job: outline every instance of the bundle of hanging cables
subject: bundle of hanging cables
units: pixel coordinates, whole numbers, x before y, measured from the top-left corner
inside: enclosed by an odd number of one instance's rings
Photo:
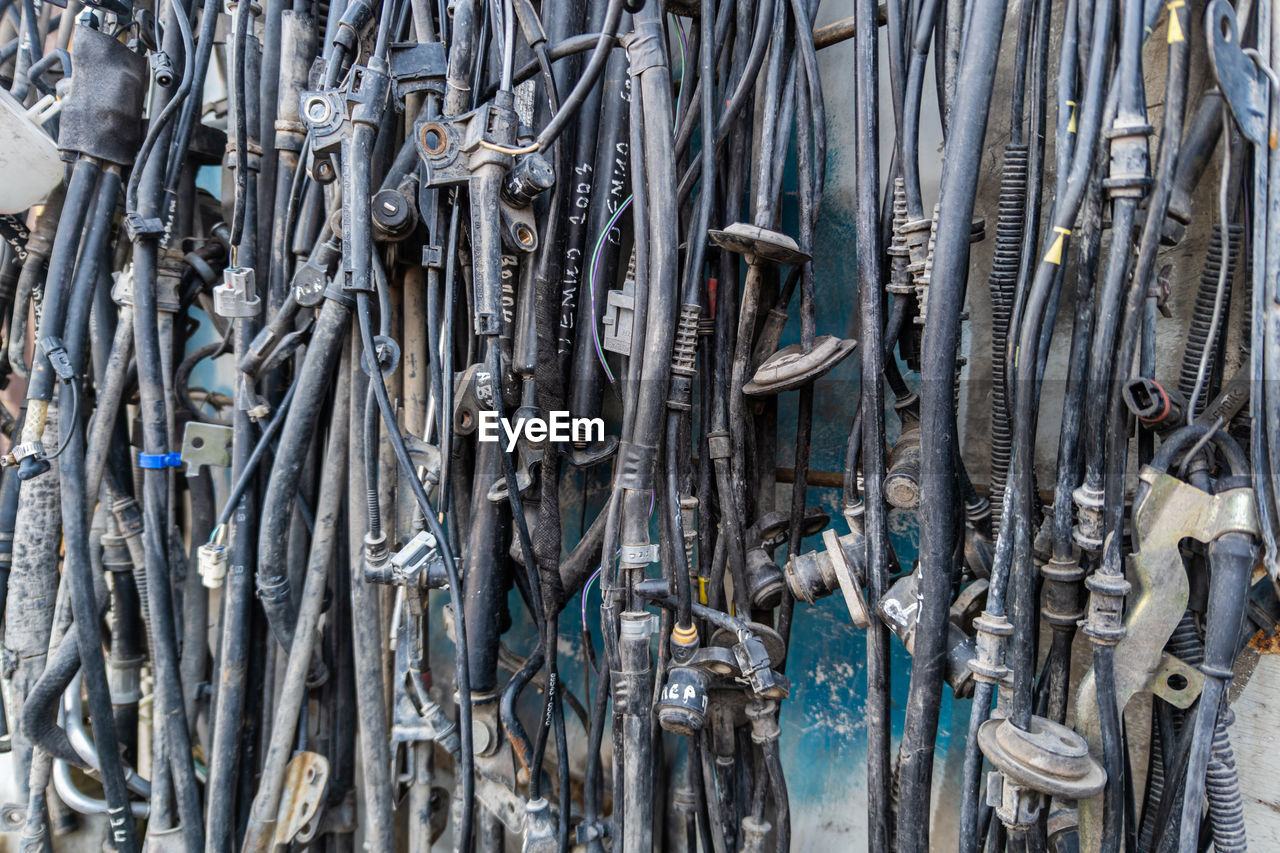
[[[1280,21],[1268,3],[1044,0],[755,0],[67,0],[0,3],[0,579],[0,776],[12,780],[0,818],[24,850],[398,850],[760,853],[796,849],[1019,851],[1241,851],[1275,820],[1253,800],[1231,742],[1280,686],[1255,653],[1280,634],[1276,359],[1280,157],[1274,149]],[[817,760],[814,726],[839,750],[859,762]],[[827,726],[852,708],[858,725]]]

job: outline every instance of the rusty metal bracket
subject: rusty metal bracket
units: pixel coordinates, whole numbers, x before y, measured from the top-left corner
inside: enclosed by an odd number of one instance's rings
[[[272,850],[285,849],[293,842],[306,843],[314,837],[319,826],[329,775],[329,762],[324,756],[314,752],[302,751],[293,756],[287,765],[284,791],[277,814],[275,831],[271,846]]]

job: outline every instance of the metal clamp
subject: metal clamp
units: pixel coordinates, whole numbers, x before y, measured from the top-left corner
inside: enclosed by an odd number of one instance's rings
[[[620,563],[625,566],[637,566],[648,565],[658,561],[659,555],[659,546],[655,544],[647,544],[645,545],[623,545],[620,549]]]

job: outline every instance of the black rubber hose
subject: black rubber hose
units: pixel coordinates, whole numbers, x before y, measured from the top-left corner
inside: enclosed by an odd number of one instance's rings
[[[286,558],[287,532],[302,473],[325,399],[324,390],[331,381],[348,327],[350,309],[337,300],[326,299],[321,309],[296,382],[297,390],[285,420],[260,512],[257,557],[257,590],[276,641],[287,650],[291,641],[296,617],[296,603],[291,599]]]
[[[676,150],[678,158],[683,158],[689,149],[695,129],[699,124],[703,111],[702,99],[704,78],[700,73],[692,96],[687,103],[687,107],[678,118],[678,124],[676,132]],[[726,3],[721,5],[715,20],[710,44],[719,46],[719,53],[726,53],[732,51],[735,41],[729,38],[729,26],[736,8],[733,4]],[[718,62],[718,57],[713,53],[711,60],[714,68]],[[704,38],[702,43],[708,43]]]
[[[715,136],[715,144],[717,148],[729,138],[735,122],[749,102],[749,96],[754,93],[759,73],[772,38],[777,35],[781,46],[784,38],[782,29],[776,26],[779,21],[786,22],[786,16],[777,16],[775,4],[784,0],[762,0],[756,7],[756,15],[750,49],[738,74],[732,93],[725,101],[725,109],[720,115]],[[684,172],[677,187],[677,199],[682,203],[700,174],[703,162],[700,158],[694,160]],[[750,5],[740,6],[749,13]],[[735,49],[740,40],[735,39]],[[740,18],[737,25],[743,25]],[[772,121],[767,126],[774,126]],[[677,151],[682,149],[678,144]]]
[[[563,803],[572,802],[570,770],[559,670],[559,607],[565,596],[560,574],[562,528],[559,487],[562,463],[560,449],[552,444],[545,449],[541,465],[540,497],[531,557],[536,562],[537,590],[544,611],[544,644],[547,650],[546,695],[530,778],[532,795],[534,773],[539,773],[547,734],[547,723],[550,719],[556,738],[558,799]],[[543,411],[565,410],[565,382],[560,360],[553,355],[556,350],[556,318],[563,255],[554,250],[563,243],[566,217],[563,202],[568,198],[561,181],[549,197],[543,247],[533,264],[533,293],[538,357],[534,372],[536,401]],[[544,52],[543,57],[546,107],[550,112],[559,109],[559,97],[556,81]],[[562,850],[569,848],[570,810],[562,807],[557,820],[558,840]],[[568,160],[563,146],[556,142],[550,151],[562,173]],[[565,28],[564,16],[574,15],[580,20],[585,4],[567,7],[554,26]],[[511,499],[518,497],[513,468],[508,461],[508,494]],[[513,499],[512,511],[524,511]]]
[[[627,498],[623,506],[622,545],[630,544],[639,527],[647,543],[647,509],[666,402],[675,331],[678,273],[678,215],[674,196],[669,192],[676,179],[671,123],[672,108],[664,41],[659,14],[655,8],[635,14],[636,39],[627,47],[633,68],[640,67],[638,83],[643,117],[642,136],[648,219],[648,296],[634,425],[618,452],[624,466],[622,479]]]
[[[1037,0],[1033,11],[1034,21],[1031,64],[1027,72],[1032,78],[1031,110],[1026,131],[1029,150],[1027,193],[1022,231],[1021,262],[1014,292],[1013,318],[1021,318],[1021,311],[1036,268],[1035,257],[1040,243],[1045,164],[1045,144],[1047,124],[1047,88],[1050,5],[1048,0]],[[1037,351],[1037,387],[1042,382],[1045,362],[1054,324],[1064,271],[1061,266],[1054,282],[1053,294],[1041,335],[1041,344]],[[1058,132],[1056,150],[1062,171],[1057,174],[1055,197],[1064,191],[1070,160],[1068,155],[1074,153],[1075,134]],[[1069,110],[1058,110],[1058,129],[1069,129],[1071,115]],[[1071,73],[1069,82],[1074,89],[1075,75]]]
[[[316,20],[306,12],[289,10],[283,13],[281,24],[281,94],[276,105],[281,129],[274,134],[274,146],[278,159],[274,204],[273,231],[270,237],[271,250],[267,292],[267,310],[272,313],[283,303],[286,289],[292,232],[292,212],[296,205],[294,188],[301,183],[299,164],[306,137],[295,142],[301,129],[300,112],[296,91],[306,88],[307,73],[317,50]]]
[[[1169,204],[1181,137],[1189,66],[1189,50],[1186,42],[1170,43],[1169,51],[1161,148],[1153,194],[1150,198],[1133,275],[1125,296],[1119,347],[1113,362],[1124,371],[1133,360],[1141,327],[1142,308],[1155,262],[1164,216]],[[1109,742],[1107,736],[1108,717],[1114,714],[1117,733],[1119,725],[1110,659],[1114,653],[1114,641],[1103,634],[1090,634],[1095,640],[1094,656],[1103,739],[1103,761],[1109,777],[1104,796],[1103,851],[1120,849],[1124,820],[1125,796],[1124,749],[1119,737]],[[1129,434],[1119,426],[1128,422],[1121,396],[1122,382],[1111,382],[1108,395],[1108,421],[1112,426],[1107,438],[1104,489],[1104,548],[1098,574],[1104,581],[1123,576],[1121,541],[1123,536],[1124,486]],[[1129,31],[1142,29],[1138,10],[1125,10],[1125,44],[1141,40]],[[1125,89],[1122,85],[1121,117],[1125,116]],[[1105,658],[1109,668],[1098,670],[1098,660]],[[1197,820],[1200,814],[1199,795],[1194,800]],[[1183,814],[1183,831],[1185,836],[1187,815]],[[1194,781],[1188,776],[1188,793]]]
[[[936,20],[942,0],[923,0],[918,11],[912,40],[904,105],[903,158],[903,175],[909,219],[918,220],[923,216],[923,204],[920,186],[919,155],[919,126],[925,69]]]
[[[1034,577],[1022,555],[1029,557],[1028,527],[1034,493],[1032,463],[1035,406],[1039,388],[1036,375],[1038,359],[1024,359],[1026,367],[1020,362],[1016,422],[1020,431],[1015,440],[1015,463],[1019,475],[1017,511],[1023,522],[1018,525],[1019,567],[1010,597],[1015,636],[1034,637]],[[1120,111],[1116,120],[1116,127],[1144,127],[1140,71],[1140,55],[1143,21],[1140,3],[1124,9],[1119,81]],[[1022,353],[1039,352],[1038,343],[1048,301],[1061,264],[1040,262],[1019,347]],[[1029,726],[1033,700],[1034,652],[1030,644],[1013,644],[1010,649],[1014,680],[1012,720],[1023,729]],[[1121,195],[1113,205],[1113,235],[1128,235],[1138,200],[1135,195]],[[1086,188],[1087,180],[1071,186],[1072,200],[1071,219],[1064,219],[1056,209],[1052,223],[1064,240]],[[1107,276],[1122,275],[1127,266],[1129,243],[1121,238],[1112,242],[1112,261]],[[1082,134],[1073,159],[1072,178],[1077,164],[1084,168],[1093,166],[1094,140]],[[1130,190],[1145,172],[1145,142],[1142,159],[1138,163],[1125,162]],[[1107,320],[1105,296],[1098,310],[1100,319]],[[1112,143],[1113,167],[1123,155]],[[1100,106],[1101,97],[1093,97],[1088,107]],[[1124,429],[1115,428],[1116,435],[1127,435]],[[1095,335],[1094,351],[1101,345]],[[1112,425],[1125,422],[1113,418]],[[1133,151],[1132,144],[1124,151]]]
[[[1072,492],[1080,477],[1080,438],[1085,417],[1084,397],[1095,314],[1095,285],[1102,230],[1101,177],[1095,174],[1082,209],[1080,226],[1081,240],[1076,265],[1075,313],[1073,323],[1064,400],[1062,425],[1060,429],[1052,515],[1054,559],[1066,562],[1072,559],[1074,552],[1071,534],[1073,519]]]
[[[318,638],[317,631],[326,590],[326,580],[336,562],[335,554],[348,455],[347,426],[351,401],[349,363],[340,367],[335,386],[328,445],[321,474],[320,494],[295,632],[279,693],[270,738],[251,811],[248,833],[243,846],[245,853],[269,850],[284,789],[286,765],[293,751],[294,738],[299,726],[298,716],[307,698],[307,677]]]
[[[790,824],[791,820],[789,797],[781,762],[777,740],[771,740],[761,746],[769,783],[769,791],[774,803],[774,815],[777,824],[775,832],[775,850],[781,853],[790,850],[791,836]]]
[[[564,99],[559,109],[539,134],[536,143],[539,149],[548,150],[567,126],[570,120],[582,106],[590,90],[594,88],[617,41],[619,25],[622,17],[624,0],[610,0],[597,45],[574,87]]]
[[[163,47],[171,53],[179,51],[183,59],[183,71],[176,90],[170,94],[157,85],[152,110],[159,106],[158,112],[153,112],[148,123],[147,132],[139,149],[126,189],[126,210],[132,214],[140,209],[139,194],[142,190],[142,183],[153,152],[158,145],[164,151],[172,137],[172,128],[168,126],[176,112],[182,106],[193,86],[193,43],[188,12],[180,1],[169,3]],[[164,192],[163,177],[156,175],[157,191]],[[163,215],[164,198],[157,202],[157,213]],[[185,148],[180,154],[185,158]],[[239,174],[247,170],[236,170]],[[242,96],[238,103],[244,103]],[[167,162],[161,167],[167,168]]]
[[[563,371],[573,359],[575,329],[578,325],[582,290],[589,278],[587,251],[587,217],[581,212],[588,209],[598,189],[604,191],[605,177],[597,178],[595,168],[602,90],[609,88],[609,74],[607,65],[602,87],[591,89],[580,111],[575,127],[576,137],[573,146],[561,160],[569,168],[571,188],[564,199],[568,225],[561,232],[563,260],[560,287],[560,310],[557,322],[556,342],[557,356]],[[606,0],[596,0],[591,5],[592,18],[604,15]]]
[[[1107,776],[1107,787],[1104,793],[1102,829],[1102,850],[1117,851],[1123,842],[1125,821],[1124,796],[1124,744],[1115,688],[1114,663],[1114,645],[1095,644],[1092,657],[1096,687],[1103,766]]]
[[[189,730],[186,723],[179,677],[178,644],[170,575],[168,473],[163,467],[143,469],[144,543],[148,576],[147,595],[153,637],[152,652],[156,673],[157,728],[163,731],[165,754],[175,770],[173,778],[178,799],[185,842],[191,850],[203,848],[203,824],[192,760]],[[135,300],[134,316],[144,453],[159,456],[169,453],[169,443],[155,283],[158,245],[153,238],[134,242]],[[140,193],[144,214],[156,212],[159,164],[153,161]]]
[[[236,790],[248,768],[241,754],[242,725],[248,682],[253,594],[254,547],[257,518],[257,489],[254,475],[254,457],[262,454],[268,445],[272,428],[281,425],[287,406],[283,404],[256,447],[252,447],[252,424],[247,412],[238,406],[234,410],[231,473],[236,482],[217,522],[222,528],[234,519],[230,539],[227,574],[223,585],[221,622],[219,630],[216,688],[213,699],[209,739],[209,771],[206,788],[208,831],[206,853],[222,853],[240,842],[236,827]],[[246,353],[253,333],[243,323],[234,331],[236,355]]]
[[[883,306],[879,283],[883,280],[882,247],[879,243],[879,162],[878,135],[879,85],[875,27],[859,26],[855,34],[855,107],[858,119],[856,231],[860,313],[861,395],[859,406],[864,487],[864,532],[866,536],[866,579],[869,601],[873,609],[888,590],[890,554],[884,486],[886,470],[885,452]],[[871,851],[888,851],[892,828],[890,751],[891,747],[889,631],[882,621],[873,618],[867,630],[867,693],[865,709],[868,728],[867,789],[868,842]],[[858,0],[854,10],[860,21],[876,20],[875,0]],[[853,476],[853,467],[846,465],[846,477]],[[927,834],[916,841],[927,847]]]
[[[1206,677],[1198,706],[1189,725],[1191,740],[1186,769],[1186,785],[1183,793],[1179,850],[1196,851],[1203,795],[1206,789],[1206,774],[1227,691],[1233,676],[1233,668],[1249,592],[1249,576],[1257,556],[1257,546],[1249,534],[1233,532],[1222,536],[1209,544],[1210,581],[1203,661],[1200,666]],[[1218,481],[1218,491],[1247,484],[1243,477],[1233,472],[1234,476]]]
[[[1086,399],[1086,411],[1106,412],[1112,389],[1113,381],[1117,364],[1127,371],[1129,363],[1117,355],[1117,334],[1127,308],[1124,296],[1133,254],[1131,239],[1113,239],[1099,302]],[[1148,133],[1141,69],[1141,9],[1126,9],[1116,80],[1118,107],[1113,128],[1123,136]],[[1109,433],[1126,431],[1106,428],[1122,422],[1100,418],[1088,421],[1084,447],[1085,469],[1084,484],[1079,492],[1089,509],[1087,523],[1082,523],[1083,535],[1078,531],[1077,542],[1091,551],[1102,547],[1099,502],[1104,503],[1104,464],[1111,464],[1106,450]],[[1130,236],[1147,169],[1146,142],[1138,145],[1131,139],[1121,152],[1113,141],[1113,170],[1127,173],[1119,180],[1122,185],[1112,206],[1112,234]],[[1149,216],[1141,240],[1149,243],[1148,231],[1159,233],[1163,215]],[[1171,181],[1156,184],[1157,191],[1165,196],[1163,203],[1150,209],[1163,211],[1167,205]],[[1165,129],[1175,113],[1180,135],[1183,101],[1176,110],[1165,110]],[[1178,88],[1171,79],[1166,81],[1166,97],[1179,91],[1185,99],[1185,84]],[[1162,150],[1176,152],[1179,140],[1165,135]],[[1186,53],[1170,45],[1170,70],[1177,55]],[[1146,253],[1146,263],[1154,263],[1154,245]]]
[[[1085,574],[1072,542],[1073,507],[1072,492],[1080,477],[1080,436],[1085,413],[1083,405],[1095,315],[1095,287],[1102,232],[1102,158],[1090,177],[1079,219],[1080,243],[1076,261],[1074,311],[1056,469],[1051,522],[1052,539],[1051,558],[1040,570],[1044,580],[1042,614],[1054,630],[1044,670],[1044,716],[1061,723],[1065,720],[1070,678],[1070,649],[1080,611],[1079,582]],[[1058,97],[1060,103],[1073,99],[1077,77],[1075,61],[1080,39],[1080,23],[1076,1],[1072,0],[1066,9],[1061,54],[1065,59],[1059,68]],[[1064,193],[1075,145],[1060,143],[1056,151],[1057,183],[1054,196]],[[1076,141],[1075,110],[1058,112],[1056,139]],[[1046,320],[1036,358],[1043,358],[1052,335],[1052,320]],[[1044,54],[1047,33],[1042,27],[1036,50]],[[1037,135],[1038,156],[1035,168],[1043,170],[1041,136]],[[1055,304],[1061,283],[1055,281]],[[1039,202],[1038,175],[1035,199]],[[1043,118],[1038,131],[1043,134]],[[1048,9],[1039,12],[1047,18]]]
[[[21,728],[32,744],[46,751],[53,757],[84,769],[88,768],[72,745],[65,731],[57,724],[57,715],[62,695],[80,668],[80,655],[78,641],[73,623],[72,632],[65,636],[55,651],[49,658],[44,671],[28,692],[21,709]]]
[[[1040,568],[1044,580],[1042,613],[1053,629],[1051,656],[1045,662],[1047,703],[1044,715],[1059,723],[1064,723],[1068,699],[1071,640],[1081,614],[1079,584],[1085,573],[1072,542],[1073,505],[1071,495],[1080,473],[1079,439],[1085,414],[1083,404],[1089,347],[1094,318],[1094,289],[1101,236],[1101,177],[1095,173],[1082,210],[1080,223],[1081,241],[1076,264],[1075,308],[1059,439],[1051,523],[1052,535],[1051,560]]]
[[[256,61],[255,78],[252,83],[258,105],[253,136],[262,153],[256,178],[257,210],[269,212],[267,216],[259,216],[256,224],[256,244],[263,248],[264,268],[270,270],[270,249],[276,221],[272,214],[275,210],[280,160],[278,149],[273,145],[281,89],[285,90],[294,104],[300,87],[282,78],[283,18],[286,4],[268,4],[262,8],[261,39],[259,45],[260,54]],[[270,294],[269,271],[266,292]]]
[[[237,473],[232,487],[215,523],[215,528],[224,527],[231,519],[240,503],[241,499],[253,483],[258,464],[265,455],[275,436],[283,425],[297,388],[296,379],[289,387],[270,421],[258,439]]]
[[[27,234],[26,242],[9,244],[13,251],[20,249],[25,252],[12,300],[5,346],[8,366],[20,377],[29,378],[30,372],[24,360],[26,341],[28,336],[27,327],[32,295],[37,284],[45,274],[47,261],[50,257],[57,230],[62,223],[62,211],[67,184],[60,184],[49,196],[44,211],[36,219],[36,227]]]
[[[667,528],[674,565],[674,583],[678,602],[677,625],[687,628],[692,626],[691,611],[692,594],[690,565],[684,546],[684,531],[680,505],[680,438],[684,421],[680,409],[691,409],[692,382],[686,378],[695,368],[697,318],[700,313],[700,284],[703,276],[707,242],[705,238],[715,202],[716,167],[713,147],[705,137],[700,154],[702,162],[702,188],[687,263],[682,280],[681,320],[676,339],[676,352],[672,362],[678,362],[672,376],[672,410],[668,415],[665,455]],[[700,0],[702,42],[699,57],[700,101],[704,132],[715,124],[714,56],[711,47],[715,20],[712,0]]]
[[[808,13],[797,0],[792,0],[791,10],[797,34],[799,61],[812,70],[812,74],[796,75],[793,87],[797,113],[796,134],[798,185],[799,246],[806,254],[813,255],[814,230],[818,221],[825,168],[825,113],[811,34],[812,28]],[[800,388],[797,405],[789,536],[792,553],[798,553],[803,536],[813,423],[815,384],[811,382]],[[800,265],[801,298],[801,344],[803,348],[812,348],[816,337],[814,264],[811,258]],[[794,610],[794,597],[784,584],[776,626],[784,642],[784,648],[789,647]],[[783,298],[789,300],[792,292],[784,286]],[[794,287],[793,277],[788,275],[788,284]],[[779,669],[785,669],[785,659],[779,662]],[[901,375],[894,376],[901,383]]]
[[[560,563],[559,570],[563,592],[563,600],[558,603],[556,609],[561,610],[585,585],[590,578],[599,567],[605,528],[611,504],[611,497],[605,504],[590,525],[582,534],[577,545]]]
[[[757,75],[765,57],[766,49],[774,35],[782,35],[771,28],[770,23],[773,19],[775,4],[782,0],[763,0],[757,7],[757,11],[750,49],[741,73],[738,77],[731,95],[725,101],[725,110],[721,113],[717,127],[715,141],[717,146],[726,138],[749,96],[754,93]]]
[[[948,155],[941,191],[941,202],[929,299],[930,322],[925,327],[922,358],[921,417],[920,594],[922,598],[900,757],[896,840],[899,851],[927,851],[930,827],[920,816],[929,814],[933,757],[946,665],[946,630],[953,583],[953,552],[960,532],[954,447],[956,430],[953,393],[960,315],[964,297],[969,239],[981,157],[1005,13],[1005,0],[981,0],[973,5],[959,72],[967,84],[958,91],[947,136]],[[864,415],[864,448],[868,421]]]
[[[1210,424],[1194,423],[1180,428],[1166,436],[1159,449],[1148,465],[1156,470],[1164,472],[1171,470],[1176,462],[1181,463],[1178,455],[1202,440],[1210,441],[1221,456],[1230,473],[1237,476],[1244,476],[1251,468],[1249,459],[1236,441],[1228,435],[1217,430]],[[1146,482],[1140,482],[1133,501],[1134,505],[1140,504],[1150,487]]]
[[[1193,216],[1191,195],[1205,172],[1222,132],[1223,105],[1220,91],[1212,89],[1204,93],[1184,136],[1168,214],[1178,221],[1189,222]]]
[[[187,157],[190,140],[195,128],[195,120],[201,108],[203,97],[185,99],[171,139],[164,183],[166,197],[174,195]],[[191,90],[202,94],[215,39],[219,0],[205,0],[201,13],[201,26],[195,49],[195,55],[191,75]],[[176,194],[172,202],[176,205]]]
[[[82,155],[75,163],[63,205],[63,212],[49,257],[37,341],[58,333],[64,324],[69,297],[68,293],[81,240],[83,227],[102,168],[100,162]],[[25,428],[24,438],[38,438],[43,428],[43,417],[30,402],[51,400],[56,379],[47,355],[37,346],[33,360],[27,396],[31,419]]]
[[[74,377],[60,383],[59,406],[59,429],[64,448],[58,459],[61,488],[64,541],[66,545],[63,572],[68,583],[78,645],[102,769],[102,783],[109,808],[108,819],[112,840],[126,849],[138,849],[118,747],[118,739],[103,656],[103,642],[88,551],[89,535],[88,503],[84,488],[84,438],[77,418],[71,414],[76,409],[75,398],[79,393]],[[102,249],[120,185],[118,173],[113,170],[105,175],[90,222],[89,248]],[[67,293],[68,304],[86,303],[69,318],[78,327],[63,329],[64,340],[71,335],[78,339],[74,346],[81,358],[71,366],[76,375],[83,371],[90,293]],[[83,275],[80,284],[94,285],[96,275]],[[97,258],[86,254],[81,263],[95,265]],[[200,833],[197,810],[195,833]]]
[[[545,642],[540,638],[535,647],[519,670],[511,677],[501,691],[499,702],[499,717],[512,749],[515,758],[529,776],[530,784],[534,784],[531,770],[534,747],[516,711],[516,704],[522,691],[542,667],[545,661]]]
[[[18,62],[16,64],[13,82],[10,92],[17,101],[24,101],[31,87],[29,75],[30,70],[42,57],[42,48],[45,42],[40,30],[39,23],[40,11],[33,0],[22,0],[21,26],[24,31],[19,40]]]
[[[1208,803],[1208,817],[1216,849],[1241,853],[1246,849],[1246,833],[1241,792],[1228,730],[1235,717],[1229,706],[1224,706],[1215,727],[1205,782],[1205,792]],[[1167,786],[1164,777],[1166,742],[1172,746],[1176,739],[1173,734],[1173,714],[1181,722],[1184,714],[1166,706],[1163,716],[1168,722],[1167,739],[1162,726],[1153,724],[1153,751],[1148,788],[1139,838],[1140,849],[1152,850],[1157,818],[1164,798],[1178,793],[1180,786]],[[1167,651],[1187,664],[1198,666],[1203,663],[1203,645],[1192,614],[1189,610],[1179,622],[1166,646]],[[1155,718],[1158,722],[1162,717],[1159,706]],[[1179,820],[1175,811],[1172,822]]]
[[[591,99],[598,105],[591,170],[590,204],[584,217],[580,212],[569,218],[570,240],[582,239],[577,260],[581,271],[573,330],[568,408],[577,417],[592,417],[600,413],[602,393],[601,367],[595,345],[596,324],[602,316],[610,283],[616,280],[623,240],[620,225],[615,223],[616,238],[606,232],[606,226],[626,202],[626,190],[630,177],[630,160],[633,155],[627,141],[630,135],[626,56],[616,54],[608,62],[598,98]],[[570,251],[580,245],[572,242]],[[566,264],[566,272],[575,265]]]
[[[368,544],[365,514],[368,508],[363,464],[350,464],[347,507],[349,571],[352,620],[350,640],[355,680],[355,702],[359,723],[359,762],[363,777],[359,797],[364,800],[368,815],[366,833],[372,848],[381,853],[390,853],[394,848],[394,822],[390,803],[378,794],[391,784],[391,758],[386,710],[387,695],[383,677],[383,659],[380,649],[386,635],[378,601],[378,588],[365,577],[364,570]],[[362,401],[369,378],[361,366],[362,357],[357,330],[352,330],[350,346],[344,350],[344,356],[350,363],[352,401]],[[363,458],[364,409],[356,402],[349,411],[350,458],[355,461]]]
[[[89,213],[79,261],[73,276],[62,340],[73,369],[79,374],[87,365],[88,326],[92,294],[98,280],[99,264],[103,262],[121,184],[119,170],[113,167],[103,171],[95,201]],[[74,436],[59,458],[64,538],[64,573],[78,560],[91,568],[87,533],[90,502],[84,498],[83,435],[80,427],[83,414],[75,415],[75,408],[66,408],[67,416],[59,421],[63,436]],[[64,398],[70,406],[79,390],[69,388]],[[112,751],[106,762],[119,764],[119,755]],[[79,506],[71,503],[77,492],[83,497]],[[75,529],[85,529],[85,538],[76,538]],[[102,708],[102,697],[98,697],[96,708]],[[74,674],[75,667],[70,667],[67,678]],[[64,646],[76,645],[73,637],[71,643],[63,642]],[[57,701],[52,703],[55,714]],[[78,653],[74,660],[79,665]]]
[[[559,556],[559,537],[558,532],[552,542],[542,543],[546,559],[536,558],[511,454],[504,447],[500,452],[500,461],[524,571],[526,576],[527,596],[526,602],[531,610],[548,670],[548,688],[546,692],[545,711],[539,718],[541,723],[538,727],[529,766],[530,780],[530,800],[541,798],[541,768],[546,745],[547,724],[555,710],[555,654],[546,655],[546,649],[554,649],[557,636],[555,623],[557,614],[547,612],[547,600],[557,598],[558,594],[548,588],[553,583],[544,575],[550,573]],[[496,337],[486,341],[486,363],[491,377],[502,376],[500,347],[496,343]],[[504,417],[501,395],[494,393],[493,400],[495,413],[500,422]],[[548,553],[552,547],[555,551],[554,558]]]
[[[249,129],[250,119],[245,108],[247,92],[247,69],[246,54],[252,28],[252,4],[245,4],[236,8],[231,37],[232,45],[230,60],[233,104],[239,106],[231,111],[231,129],[229,142],[234,142],[236,160],[234,169],[233,216],[230,225],[232,246],[238,246],[241,242],[245,229],[247,197],[249,190]]]
[[[601,789],[602,763],[599,757],[602,745],[604,728],[603,723],[609,701],[611,676],[609,668],[605,666],[600,669],[592,702],[583,790],[583,827],[594,833],[587,843],[588,853],[601,853],[604,849],[601,837],[603,833],[600,818],[603,797]]]

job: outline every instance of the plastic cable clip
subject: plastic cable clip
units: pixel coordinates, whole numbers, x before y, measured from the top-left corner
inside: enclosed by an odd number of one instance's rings
[[[61,339],[55,336],[47,336],[40,341],[40,348],[49,361],[51,367],[59,379],[63,381],[69,381],[75,379],[75,373],[68,354]]]
[[[125,231],[131,242],[144,238],[159,237],[165,233],[164,221],[157,217],[144,217],[135,212],[127,214],[123,221]]]
[[[150,454],[138,452],[138,466],[144,469],[153,469],[176,468],[182,466],[181,452]]]

